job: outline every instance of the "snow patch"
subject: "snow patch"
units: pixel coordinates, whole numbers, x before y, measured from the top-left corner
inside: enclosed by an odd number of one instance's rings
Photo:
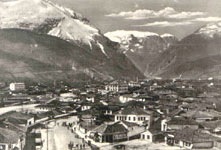
[[[174,35],[166,33],[164,34],[163,34],[159,37],[163,38],[170,37],[174,37]]]
[[[68,8],[64,8],[47,0],[15,0],[7,2],[0,2],[0,28],[17,28],[31,30],[37,28],[43,24],[45,24],[47,20],[61,20],[58,25],[51,29],[48,34],[54,36],[61,38],[68,41],[72,40],[77,41],[83,42],[86,44],[94,40],[94,35],[100,35],[98,29],[95,28],[86,23],[81,15]]]
[[[134,31],[118,30],[117,31],[109,32],[104,35],[109,38],[111,40],[115,42],[121,43],[123,41],[127,39],[131,40],[131,35],[132,35],[138,38],[144,38],[150,36],[160,36],[157,34],[152,32],[148,32]]]
[[[108,56],[104,49],[103,45],[98,42],[99,43],[97,43],[101,50],[104,55],[108,57]]]

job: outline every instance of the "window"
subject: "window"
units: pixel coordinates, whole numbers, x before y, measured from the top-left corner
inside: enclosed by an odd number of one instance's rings
[[[128,117],[129,122],[130,121],[130,117]]]
[[[150,139],[150,137],[151,136],[147,135],[147,139]]]
[[[136,117],[134,117],[134,121],[136,121]]]
[[[139,120],[143,117],[138,117],[138,121],[141,121]]]
[[[144,133],[142,139],[145,139],[145,136]]]
[[[119,119],[118,115],[116,118],[118,118],[115,120],[119,120]]]

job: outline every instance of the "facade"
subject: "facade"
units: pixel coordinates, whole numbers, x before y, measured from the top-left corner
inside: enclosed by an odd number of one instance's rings
[[[140,134],[146,130],[145,126],[141,126],[135,123],[133,123],[125,121],[120,121],[120,124],[124,125],[128,131],[127,136],[129,140],[134,139],[138,139],[140,138]]]
[[[128,131],[125,126],[119,123],[120,122],[114,122],[116,123],[107,124],[103,124],[97,127],[92,131],[91,135],[96,142],[105,143],[111,143],[115,142],[126,141],[128,139],[127,135]]]
[[[140,125],[146,125],[148,129],[152,121],[152,113],[154,112],[148,111],[147,111],[139,107],[127,107],[129,108],[124,108],[124,109],[117,112],[116,111],[115,118],[115,122],[121,121],[125,121],[133,123],[136,123]]]
[[[187,128],[170,133],[168,133],[165,139],[166,143],[169,145],[173,145],[181,147],[187,149],[210,149],[214,147],[218,147],[220,145],[216,143],[221,140],[221,139],[217,137],[215,137],[207,133],[200,131],[202,130],[198,130],[192,129],[187,127]]]
[[[128,85],[126,83],[122,82],[115,81],[111,83],[106,85],[105,88],[106,91],[113,92],[127,92],[128,90]]]
[[[25,84],[23,83],[11,83],[9,87],[10,90],[13,91],[20,91],[25,90]]]

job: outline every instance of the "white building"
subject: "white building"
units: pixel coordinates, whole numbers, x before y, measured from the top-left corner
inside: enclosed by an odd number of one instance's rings
[[[127,92],[128,90],[128,85],[127,84],[123,82],[113,81],[113,82],[105,86],[105,90],[111,92]]]
[[[139,124],[140,125],[146,125],[148,129],[152,121],[152,113],[154,112],[148,111],[147,111],[139,107],[129,107],[127,108],[126,108],[117,112],[115,115],[115,122],[121,121],[125,121]]]
[[[9,87],[11,91],[20,91],[25,90],[25,84],[23,83],[10,83],[10,86]]]

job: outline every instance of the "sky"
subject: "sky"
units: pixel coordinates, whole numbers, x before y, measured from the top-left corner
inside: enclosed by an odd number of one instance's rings
[[[80,13],[90,20],[90,23],[99,29],[104,33],[113,31],[118,30],[130,30],[145,31],[154,32],[160,34],[169,33],[174,35],[181,39],[195,31],[206,24],[221,21],[221,0],[52,0],[63,6],[68,7]]]

